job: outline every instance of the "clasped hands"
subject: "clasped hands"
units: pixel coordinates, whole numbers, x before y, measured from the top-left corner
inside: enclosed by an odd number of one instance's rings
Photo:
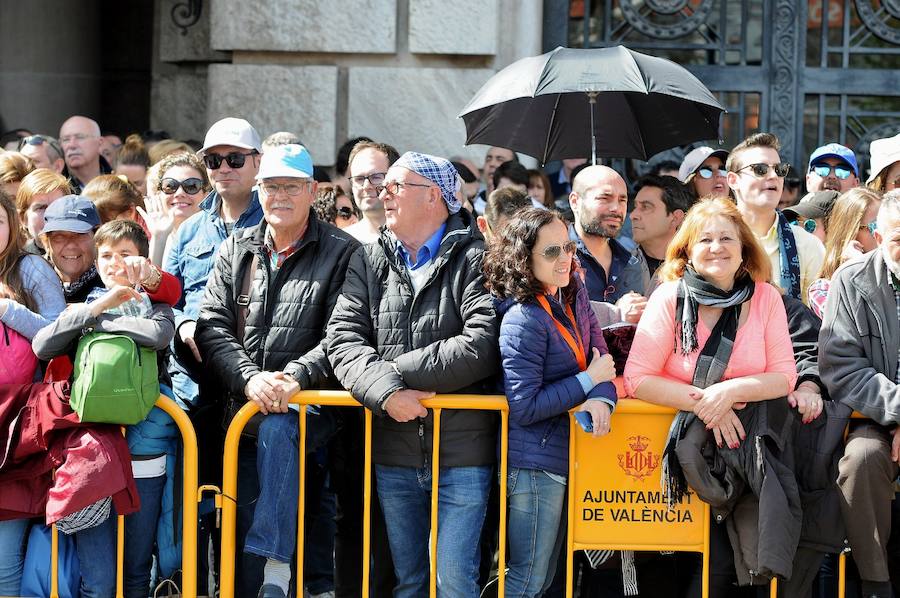
[[[300,390],[300,385],[295,379],[281,371],[272,372],[268,371],[262,371],[252,376],[244,388],[244,393],[247,399],[255,403],[263,414],[276,413],[287,413],[289,406],[289,399]]]

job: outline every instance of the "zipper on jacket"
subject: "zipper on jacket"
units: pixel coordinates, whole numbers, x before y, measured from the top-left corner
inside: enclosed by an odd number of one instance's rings
[[[418,434],[420,443],[420,447],[422,452],[424,462],[424,466],[426,469],[429,465],[430,459],[426,448],[425,437],[425,422],[423,418],[418,418]]]
[[[544,448],[548,442],[549,438],[555,430],[558,424],[558,420],[551,422],[540,443],[539,447]]]

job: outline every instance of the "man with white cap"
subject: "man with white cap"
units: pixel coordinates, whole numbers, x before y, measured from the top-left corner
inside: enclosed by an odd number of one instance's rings
[[[811,193],[826,190],[832,190],[842,193],[859,185],[859,172],[857,160],[853,151],[839,143],[830,143],[817,148],[810,156],[806,178],[807,190]]]
[[[297,391],[333,385],[332,369],[325,352],[325,328],[341,289],[350,258],[359,243],[346,233],[318,219],[311,208],[316,192],[311,156],[304,146],[292,144],[272,148],[262,158],[257,177],[264,220],[257,226],[237,232],[224,242],[206,292],[197,325],[197,341],[206,363],[228,391],[228,415],[232,415],[249,400],[257,405],[263,415],[258,418],[257,449],[241,452],[242,472],[252,471],[255,462],[260,488],[242,552],[265,558],[264,576],[257,596],[264,598],[283,598],[289,592],[290,565],[296,546],[297,507],[299,466],[298,455],[299,432],[297,415],[289,411],[288,401]],[[306,450],[316,450],[334,431],[334,412],[322,407],[310,421]],[[239,504],[254,504],[254,496],[243,496],[239,487]],[[248,595],[248,582],[236,595]],[[237,567],[247,578],[246,563]]]
[[[456,200],[457,171],[447,159],[408,151],[387,170],[382,191],[386,221],[379,240],[358,250],[352,258],[343,290],[328,326],[328,351],[337,379],[376,416],[372,449],[379,497],[385,519],[397,582],[393,596],[403,598],[428,595],[429,543],[433,415],[420,403],[438,393],[481,394],[492,390],[491,378],[499,371],[498,321],[481,272],[484,243],[471,214]],[[437,564],[437,596],[479,597],[477,558],[496,453],[497,420],[489,412],[444,410],[441,418]]]
[[[696,198],[713,197],[729,197],[729,189],[726,178],[725,162],[728,156],[728,151],[721,149],[717,150],[707,146],[701,146],[688,153],[683,160],[678,172],[678,178],[695,193]]]

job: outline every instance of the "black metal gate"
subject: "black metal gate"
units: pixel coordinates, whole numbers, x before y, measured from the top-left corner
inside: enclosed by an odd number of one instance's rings
[[[900,0],[632,0],[545,0],[544,49],[548,50],[559,45],[574,47],[602,47],[620,44],[680,63],[702,80],[728,110],[720,135],[729,148],[754,131],[776,132],[783,145],[782,157],[804,170],[809,153],[818,146],[835,140],[854,149],[867,169],[870,140],[900,133]]]

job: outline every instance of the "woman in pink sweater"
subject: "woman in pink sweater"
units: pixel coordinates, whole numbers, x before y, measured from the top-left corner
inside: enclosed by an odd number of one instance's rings
[[[738,449],[747,436],[737,412],[753,401],[782,400],[794,389],[797,374],[784,305],[777,288],[770,284],[770,262],[731,200],[706,199],[693,206],[668,248],[665,263],[660,270],[661,285],[651,296],[639,323],[624,374],[625,389],[630,396],[685,412],[675,420],[689,420],[691,412],[703,422],[720,450]],[[731,584],[736,571],[724,525],[712,526],[711,595],[739,595]]]

